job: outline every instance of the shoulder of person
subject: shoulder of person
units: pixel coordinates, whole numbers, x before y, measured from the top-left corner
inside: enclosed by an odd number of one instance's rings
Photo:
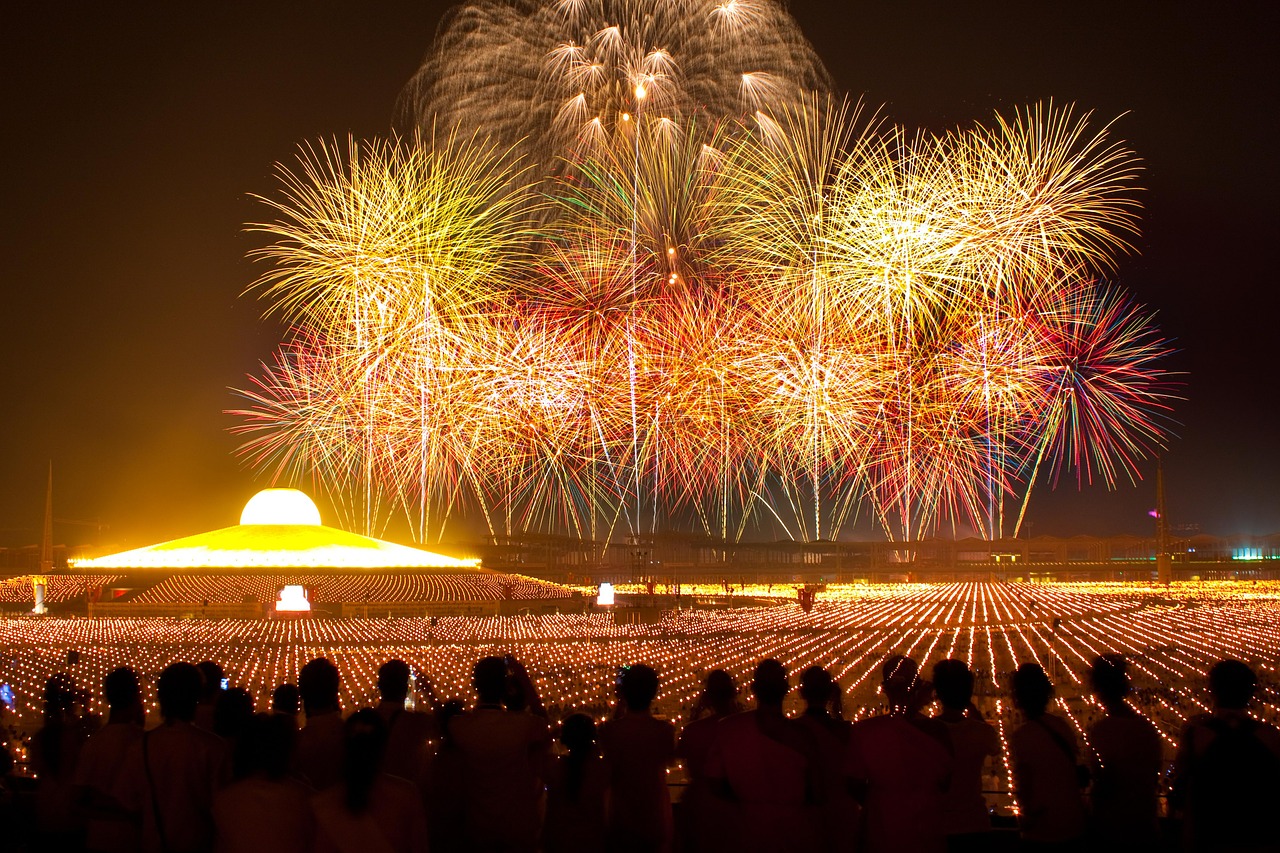
[[[1024,742],[1029,738],[1035,738],[1044,737],[1045,733],[1041,724],[1035,721],[1029,720],[1024,720],[1021,724],[1011,729],[1008,735],[1010,742]]]
[[[340,783],[311,794],[309,798],[312,811],[318,815],[329,813],[343,807],[344,792]]]
[[[401,800],[411,800],[417,802],[420,798],[420,790],[412,781],[386,773],[381,773],[375,783],[378,795]]]
[[[819,748],[819,740],[813,729],[801,719],[795,718],[789,719],[791,731],[792,729],[795,740],[807,750],[816,754]]]
[[[744,710],[729,715],[721,719],[718,724],[721,728],[717,730],[721,736],[730,735],[746,730],[755,731],[755,712],[751,710]]]
[[[996,727],[982,717],[967,716],[958,720],[953,721],[940,717],[934,717],[946,730],[950,734],[976,740],[989,740],[993,738],[998,739],[998,733]]]
[[[1268,748],[1280,758],[1280,729],[1270,723],[1263,721],[1257,721],[1255,732],[1260,741],[1268,747]]]
[[[526,714],[517,715],[523,719],[521,721],[526,730],[534,737],[540,739],[547,739],[550,735],[550,725],[548,720],[544,717],[534,714]]]
[[[1135,736],[1160,739],[1159,731],[1152,721],[1144,715],[1136,713],[1128,716],[1118,717],[1107,717],[1106,720],[1114,720],[1118,731],[1124,732]]]
[[[1213,718],[1212,714],[1202,713],[1189,718],[1183,726],[1180,735],[1180,742],[1184,742],[1188,743],[1201,732],[1210,731]]]
[[[885,725],[886,721],[892,720],[889,715],[876,715],[853,721],[850,726],[850,732],[852,737],[862,737],[874,734]]]
[[[680,740],[683,741],[690,736],[697,737],[703,732],[711,726],[717,724],[721,721],[713,717],[703,717],[685,723],[680,732]]]

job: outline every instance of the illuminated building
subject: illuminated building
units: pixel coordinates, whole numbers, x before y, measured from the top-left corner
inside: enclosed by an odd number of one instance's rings
[[[237,525],[102,557],[72,561],[70,568],[89,586],[97,573],[109,595],[89,595],[88,610],[95,615],[187,615],[250,617],[261,615],[265,606],[274,611],[319,611],[331,615],[488,615],[504,612],[558,610],[570,604],[581,606],[583,600],[562,586],[482,568],[479,559],[447,556],[325,526],[313,501],[295,489],[267,489],[254,496],[246,505]]]
[[[478,559],[457,559],[321,525],[318,508],[303,492],[292,489],[269,489],[258,493],[248,502],[237,525],[103,557],[74,561],[72,568],[79,570],[191,569],[316,569],[357,568],[361,569],[408,568],[460,569],[478,567]]]

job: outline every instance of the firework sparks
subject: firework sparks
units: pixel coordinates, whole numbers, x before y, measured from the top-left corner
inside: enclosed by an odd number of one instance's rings
[[[1079,483],[1135,478],[1139,463],[1163,444],[1176,388],[1160,362],[1169,351],[1147,312],[1098,278],[1110,272],[1136,226],[1134,157],[1070,109],[1042,106],[936,137],[911,135],[824,94],[825,72],[777,5],[761,0],[645,4],[635,0],[563,0],[549,4],[472,3],[458,10],[405,97],[416,119],[491,131],[497,144],[465,135],[307,150],[276,201],[260,291],[295,327],[275,362],[253,381],[239,427],[250,463],[284,481],[309,477],[368,530],[386,510],[404,511],[427,540],[459,513],[482,515],[492,534],[558,530],[599,542],[690,524],[712,537],[739,539],[753,520],[806,540],[833,538],[864,510],[893,538],[910,541],[949,523],[1003,536],[1007,504],[1018,507],[1015,532],[1036,480],[1074,470]],[[535,158],[523,172],[513,147]]]

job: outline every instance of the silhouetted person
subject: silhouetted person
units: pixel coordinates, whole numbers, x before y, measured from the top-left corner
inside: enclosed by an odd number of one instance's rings
[[[658,692],[659,679],[655,670],[643,663],[622,667],[615,687],[620,701],[617,715],[603,726],[600,737],[602,752],[610,770],[611,807],[608,822],[609,845],[612,850],[651,851],[663,849],[670,842],[673,830],[671,807],[666,781],[666,770],[675,761],[675,731],[672,723],[652,717],[651,706]]]
[[[683,851],[701,851],[714,849],[715,840],[723,833],[723,825],[737,818],[734,806],[715,794],[707,772],[711,751],[718,736],[720,721],[742,709],[737,700],[738,689],[731,675],[723,669],[714,669],[707,674],[703,689],[691,711],[690,721],[683,729],[678,740],[677,753],[683,764],[688,782],[676,817]]]
[[[82,715],[84,702],[71,677],[63,672],[46,679],[43,701],[43,725],[31,741],[31,761],[37,780],[34,806],[40,848],[50,850],[74,850],[82,844],[80,817],[76,804],[74,773],[81,750],[89,735],[89,725]]]
[[[451,723],[465,710],[461,700],[448,700],[442,704],[436,714],[436,723],[439,740],[437,751],[429,765],[428,780],[425,796],[432,853],[452,853],[466,849],[464,812],[465,798],[462,782],[463,776],[463,759],[452,736]]]
[[[808,809],[816,802],[815,743],[803,725],[786,717],[781,706],[790,688],[786,669],[778,660],[765,659],[756,666],[751,687],[757,703],[755,709],[730,716],[719,722],[720,729],[712,749],[707,771],[709,779],[717,780],[720,793],[736,805],[736,819],[725,826],[713,849],[754,850],[811,849],[819,843],[820,832]]]
[[[253,696],[247,689],[240,687],[231,687],[221,692],[217,699],[214,715],[213,732],[226,740],[232,741],[236,739],[255,712]]]
[[[289,681],[279,685],[273,690],[271,702],[271,712],[290,718],[296,728],[298,724],[298,717],[301,710],[301,700],[297,686]]]
[[[316,822],[316,851],[323,853],[425,853],[428,849],[427,825],[419,793],[412,783],[381,772],[387,740],[386,727],[375,710],[367,708],[356,712],[345,722],[340,782],[313,797],[312,806]]]
[[[193,664],[173,663],[162,672],[156,686],[163,724],[145,734],[130,751],[121,775],[118,797],[120,803],[142,819],[142,850],[169,853],[200,853],[211,850],[213,840],[212,803],[215,792],[229,779],[230,764],[226,743],[214,734],[193,724],[202,684],[200,671]]]
[[[212,811],[215,825],[215,853],[304,853],[312,849],[314,824],[310,802],[310,790],[288,775],[292,751],[298,731],[286,716],[275,714],[254,714],[245,722],[234,747],[233,758],[235,782],[215,794]]]
[[[841,688],[826,669],[812,665],[801,673],[799,691],[806,707],[798,720],[808,731],[815,744],[816,770],[820,785],[820,802],[817,807],[822,834],[822,849],[830,851],[849,851],[856,848],[856,835],[850,831],[851,818],[861,807],[850,795],[843,779],[844,760],[848,749],[851,726],[843,717]]]
[[[339,701],[340,678],[337,668],[326,658],[316,658],[304,665],[299,674],[299,692],[306,718],[305,725],[299,734],[293,760],[293,771],[302,781],[316,790],[322,790],[336,783],[340,777],[343,734],[343,723]]]
[[[85,848],[92,853],[131,853],[137,849],[140,842],[136,825],[116,798],[115,793],[126,756],[142,737],[145,717],[137,674],[127,666],[112,671],[104,678],[103,689],[109,712],[106,725],[90,736],[81,751],[74,777],[78,800],[85,817]]]
[[[1046,712],[1053,693],[1053,686],[1039,664],[1023,663],[1014,674],[1012,684],[1014,705],[1024,714],[1025,722],[1009,735],[1009,747],[1014,789],[1019,809],[1018,821],[1024,848],[1030,850],[1076,850],[1085,829],[1085,814],[1081,794],[1080,760],[1075,735],[1069,723],[1061,717]]]
[[[473,851],[529,851],[535,849],[538,833],[538,808],[541,791],[540,775],[550,738],[545,718],[533,713],[509,711],[505,706],[509,678],[517,681],[521,692],[534,694],[525,704],[541,710],[541,705],[523,667],[512,658],[486,657],[475,663],[472,680],[478,699],[473,711],[450,720],[451,737],[462,759],[465,835]]]
[[[217,705],[225,689],[222,685],[225,675],[223,668],[215,662],[207,660],[201,662],[196,665],[202,677],[202,687],[194,723],[208,731],[214,731]]]
[[[596,744],[596,728],[594,720],[586,714],[576,713],[566,718],[561,725],[559,740],[566,752],[550,760],[546,776],[547,798],[543,837],[543,850],[547,853],[596,853],[605,849],[606,816],[605,811],[608,782],[608,770]]]
[[[1247,708],[1258,685],[1255,673],[1241,661],[1229,659],[1216,662],[1208,673],[1213,712],[1191,719],[1182,732],[1175,762],[1175,799],[1182,807],[1188,849],[1195,851],[1274,851],[1280,848],[1275,829],[1275,811],[1280,802],[1280,730],[1250,717]]]
[[[1130,850],[1152,850],[1159,841],[1158,810],[1158,787],[1163,761],[1163,749],[1160,735],[1151,723],[1125,702],[1131,688],[1125,659],[1121,655],[1109,654],[1097,657],[1091,664],[1090,680],[1093,691],[1107,714],[1088,728],[1087,735],[1091,750],[1089,762],[1092,777],[1091,802],[1091,827],[1094,840]]]
[[[431,714],[405,708],[410,688],[410,668],[404,661],[393,659],[384,663],[379,669],[377,684],[381,700],[376,709],[388,730],[388,743],[384,760],[383,771],[416,783],[424,783],[427,770],[427,743],[432,734],[433,724]]]
[[[990,845],[991,820],[983,791],[983,772],[988,759],[1000,754],[1000,741],[996,729],[984,720],[972,702],[974,676],[965,662],[953,659],[936,662],[932,671],[935,695],[943,710],[934,718],[943,725],[952,749],[952,773],[942,798],[939,822],[945,835],[948,851],[986,851]]]
[[[932,685],[918,677],[918,665],[908,657],[894,655],[883,664],[881,688],[889,707],[889,713],[856,722],[851,729],[849,749],[844,769],[851,793],[864,804],[864,850],[876,852],[893,851],[920,853],[945,849],[942,827],[939,821],[943,794],[951,775],[952,758],[942,725],[921,715],[921,710],[932,697]]]

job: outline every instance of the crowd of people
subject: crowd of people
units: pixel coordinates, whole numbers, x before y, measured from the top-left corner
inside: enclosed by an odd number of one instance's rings
[[[139,676],[127,666],[110,672],[102,686],[109,713],[105,722],[84,715],[84,695],[67,675],[54,675],[45,686],[43,727],[31,740],[34,791],[5,793],[9,845],[44,851],[195,853],[237,851],[379,853],[398,851],[890,851],[1077,850],[1278,850],[1280,843],[1268,810],[1280,801],[1280,731],[1249,714],[1258,679],[1247,664],[1226,658],[1207,674],[1213,710],[1186,722],[1167,781],[1160,734],[1134,706],[1126,659],[1107,653],[1092,661],[1089,686],[1104,712],[1082,733],[1053,711],[1054,684],[1039,664],[1025,663],[1010,678],[1010,695],[1022,722],[1004,735],[973,705],[974,675],[963,660],[943,659],[926,675],[910,657],[890,656],[879,670],[885,712],[850,723],[842,717],[842,688],[825,668],[810,665],[795,678],[778,659],[760,660],[744,692],[726,670],[712,670],[682,730],[652,712],[662,682],[656,669],[639,662],[616,672],[616,703],[603,720],[575,711],[554,722],[520,660],[491,656],[474,663],[472,700],[437,701],[429,683],[396,658],[378,670],[376,706],[342,709],[339,670],[325,657],[312,660],[273,693],[269,709],[257,709],[249,691],[228,684],[216,662],[172,663],[155,684],[161,722],[147,728]],[[1016,833],[994,829],[982,777],[992,760],[1009,766],[1017,807]],[[668,775],[679,762],[689,781],[673,799]],[[805,710],[788,717],[783,700],[797,686]],[[1159,805],[1167,782],[1168,807]]]

